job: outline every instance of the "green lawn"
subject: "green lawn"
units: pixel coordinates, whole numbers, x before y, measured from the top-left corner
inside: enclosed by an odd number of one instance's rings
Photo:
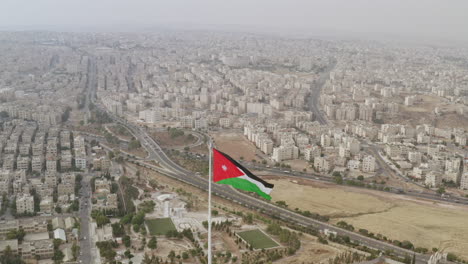
[[[149,231],[151,235],[165,235],[169,231],[175,231],[176,229],[175,225],[174,224],[170,218],[161,218],[157,219],[149,219],[145,221]]]
[[[255,249],[264,249],[271,248],[279,246],[279,245],[264,233],[258,229],[248,231],[240,232],[237,234],[246,241]]]

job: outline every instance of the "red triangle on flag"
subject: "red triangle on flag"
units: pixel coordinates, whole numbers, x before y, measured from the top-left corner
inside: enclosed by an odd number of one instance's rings
[[[231,178],[239,177],[245,175],[245,173],[240,169],[221,152],[213,148],[213,181],[216,182],[226,179]]]

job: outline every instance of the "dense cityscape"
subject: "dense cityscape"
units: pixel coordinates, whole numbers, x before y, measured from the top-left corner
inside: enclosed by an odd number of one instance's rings
[[[0,241],[1,263],[207,263],[208,238],[207,201],[210,144],[226,153],[257,175],[274,184],[271,201],[225,185],[213,184],[212,231],[214,263],[468,263],[468,149],[468,49],[376,41],[281,37],[273,35],[208,31],[168,31],[146,33],[74,33],[43,31],[0,32],[0,182],[1,200]]]

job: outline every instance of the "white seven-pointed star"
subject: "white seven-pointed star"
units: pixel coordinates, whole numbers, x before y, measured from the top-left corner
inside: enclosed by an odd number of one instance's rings
[[[225,171],[227,171],[227,169],[228,169],[226,165],[222,165],[222,169]]]

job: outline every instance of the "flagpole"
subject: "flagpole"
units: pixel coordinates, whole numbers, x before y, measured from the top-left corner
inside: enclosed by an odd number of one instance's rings
[[[210,138],[209,145],[209,175],[208,196],[208,264],[212,264],[212,243],[211,230],[212,226],[211,215],[211,199],[212,171],[212,152],[213,154],[212,147],[212,143]]]

